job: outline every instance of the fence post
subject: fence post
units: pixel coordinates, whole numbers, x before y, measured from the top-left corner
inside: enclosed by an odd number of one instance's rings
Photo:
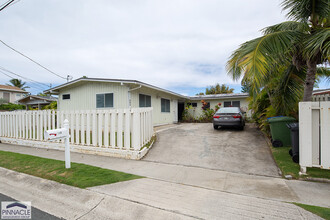
[[[134,150],[139,150],[140,148],[140,137],[141,133],[140,128],[140,113],[139,109],[132,109],[133,117],[132,137],[132,146]]]
[[[330,102],[321,102],[320,105],[320,115],[321,113],[320,121],[320,125],[321,135],[320,140],[321,150],[320,148],[321,153],[321,157],[320,159],[322,168],[329,169],[330,169],[330,120]]]

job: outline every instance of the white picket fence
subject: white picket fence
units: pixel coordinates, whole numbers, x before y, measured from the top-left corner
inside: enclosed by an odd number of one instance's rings
[[[63,121],[68,118],[70,129],[70,143],[72,144],[108,148],[131,150],[139,151],[145,144],[149,142],[153,134],[152,108],[134,108],[132,109],[106,110],[67,111],[53,111],[55,110],[30,111],[0,112],[0,137],[12,138],[26,140],[44,141],[44,131],[63,127]]]
[[[301,168],[301,173],[306,173],[306,167],[318,167],[324,169],[330,169],[330,102],[300,102],[299,105],[299,161]]]

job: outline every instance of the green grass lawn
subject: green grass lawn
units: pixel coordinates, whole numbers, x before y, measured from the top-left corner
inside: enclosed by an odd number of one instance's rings
[[[319,216],[327,220],[330,220],[330,208],[326,208],[322,207],[314,206],[304,204],[296,203],[292,203],[302,208]]]
[[[0,151],[0,166],[9,169],[54,181],[65,184],[81,188],[84,188],[101,185],[142,178],[144,177],[131,174],[101,168],[83,164],[77,163],[71,163],[71,169],[65,169],[65,165],[64,161],[49,159],[28,155],[22,154],[3,151]],[[64,151],[63,154],[64,157]]]
[[[289,154],[290,147],[281,147],[277,148],[271,147],[271,150],[273,154],[275,160],[278,166],[281,170],[284,176],[285,175],[292,175],[293,178],[298,179],[299,177],[299,176],[300,166],[292,161],[291,157]],[[317,178],[325,178],[330,179],[330,170],[321,169],[317,168],[307,168],[307,173],[308,175],[301,176],[300,178],[312,177]]]

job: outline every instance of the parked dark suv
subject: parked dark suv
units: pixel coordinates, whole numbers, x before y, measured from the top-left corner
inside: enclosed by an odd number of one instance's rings
[[[237,107],[223,107],[225,108],[221,108],[214,114],[213,119],[213,123],[214,129],[218,129],[219,125],[220,126],[237,127],[243,130],[245,125],[245,121],[243,112]]]

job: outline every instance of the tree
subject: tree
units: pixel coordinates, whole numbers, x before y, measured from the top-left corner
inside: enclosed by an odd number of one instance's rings
[[[202,95],[206,95],[202,92],[198,93],[197,92],[196,96]]]
[[[26,87],[26,82],[22,82],[22,80],[18,79],[11,79],[9,82],[12,84],[6,84],[8,85],[17,87],[25,91],[26,88],[31,88],[27,86]]]
[[[231,56],[227,64],[227,70],[234,80],[239,80],[243,75],[243,80],[248,80],[251,84],[251,88],[256,95],[259,92],[260,88],[264,87],[272,74],[276,74],[273,70],[282,68],[284,72],[291,70],[305,73],[303,83],[304,88],[303,97],[303,101],[311,101],[314,84],[318,66],[328,64],[330,60],[330,0],[283,0],[282,5],[284,10],[288,10],[287,17],[291,20],[262,29],[263,36],[243,43]]]
[[[242,80],[241,84],[242,88],[241,86],[241,92],[244,93],[250,93],[251,89],[251,86],[248,81],[245,80],[245,81]]]
[[[230,88],[224,84],[220,85],[218,82],[215,86],[211,86],[206,88],[205,94],[207,95],[212,94],[224,94],[233,93],[234,89],[232,88]]]

